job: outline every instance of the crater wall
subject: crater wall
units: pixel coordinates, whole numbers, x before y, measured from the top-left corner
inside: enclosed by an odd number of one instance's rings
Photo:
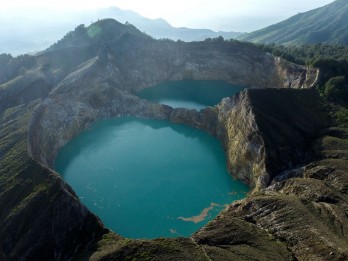
[[[174,260],[348,260],[348,221],[347,130],[330,123],[331,128],[327,129],[327,112],[323,110],[321,98],[310,90],[293,90],[312,86],[317,80],[318,71],[289,63],[258,50],[255,46],[233,42],[208,41],[197,43],[158,41],[145,37],[133,27],[129,26],[135,34],[124,33],[130,28],[115,21],[93,23],[103,32],[103,26],[108,28],[97,40],[86,38],[81,26],[53,48],[35,56],[36,61],[32,67],[21,69],[22,74],[0,86],[0,259],[15,260],[123,260],[127,259]],[[224,145],[231,173],[256,188],[246,199],[231,204],[215,219],[189,238],[142,240],[125,239],[104,228],[98,219],[85,208],[71,189],[51,168],[57,151],[70,139],[99,119],[124,115],[165,119],[203,129],[216,136]],[[232,98],[226,98],[219,105],[200,111],[177,109],[149,103],[134,96],[135,92],[163,81],[180,79],[221,80],[246,85],[249,89]],[[112,28],[121,28],[117,38],[110,40]],[[32,79],[39,79],[39,87]],[[281,89],[256,89],[274,87]],[[101,44],[98,39],[105,39]]]
[[[29,153],[33,158],[52,168],[54,159],[59,149],[73,137],[99,119],[129,115],[147,118],[170,119],[173,109],[165,106],[150,103],[140,99],[134,95],[136,91],[159,83],[164,81],[188,79],[199,80],[223,80],[227,82],[243,85],[249,88],[285,87],[302,88],[310,87],[316,83],[317,70],[289,63],[264,52],[253,46],[239,43],[219,42],[206,42],[188,43],[165,41],[160,41],[128,35],[124,35],[118,39],[111,41],[101,46],[96,57],[89,60],[76,67],[72,72],[55,84],[48,96],[36,109],[30,122],[28,139],[29,147]],[[210,125],[202,123],[198,124],[192,121],[191,125]],[[214,134],[217,130],[210,130]]]

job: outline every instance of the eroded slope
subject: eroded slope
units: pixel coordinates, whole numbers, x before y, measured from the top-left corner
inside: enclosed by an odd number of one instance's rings
[[[132,29],[114,39],[108,38],[103,42],[84,40],[84,44],[58,48],[37,55],[39,61],[16,79],[0,86],[0,136],[0,201],[2,209],[0,216],[0,257],[6,256],[10,260],[65,260],[70,258],[98,260],[146,259],[151,260],[224,260],[228,259],[249,260],[343,260],[347,258],[347,148],[347,130],[338,128],[331,122],[320,97],[310,90],[249,90],[233,98],[224,99],[218,106],[200,111],[176,109],[146,102],[133,95],[135,91],[166,80],[195,79],[223,80],[253,87],[307,87],[315,83],[317,71],[285,62],[262,52],[254,47],[233,42],[176,43],[168,41],[157,41],[143,36]],[[161,118],[203,129],[217,137],[224,145],[230,170],[235,177],[243,179],[256,189],[248,198],[230,206],[214,220],[190,238],[147,240],[128,240],[106,230],[97,218],[83,206],[73,192],[50,167],[59,148],[75,135],[99,119],[132,114],[144,118]],[[39,89],[34,81],[27,81],[34,74],[47,83],[47,88]],[[26,95],[25,90],[35,90],[34,95]],[[105,25],[100,22],[101,31]]]

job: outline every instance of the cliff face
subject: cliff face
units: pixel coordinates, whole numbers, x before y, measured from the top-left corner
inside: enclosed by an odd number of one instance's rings
[[[223,127],[225,128],[226,135],[222,140],[225,145],[227,153],[227,158],[230,170],[233,175],[246,181],[253,187],[263,188],[267,187],[275,176],[280,173],[289,169],[292,169],[308,160],[311,156],[309,148],[314,139],[318,137],[321,131],[329,125],[329,118],[325,110],[318,94],[313,90],[301,90],[303,91],[267,89],[269,90],[250,90],[241,93],[233,98],[227,99],[220,105],[220,111],[224,109],[224,103],[230,103],[232,108],[221,117]]]
[[[0,86],[0,101],[17,98],[15,103],[7,103],[0,108],[0,202],[2,209],[0,216],[0,255],[12,260],[65,260],[71,258],[97,260],[134,258],[157,260],[224,260],[228,259],[247,260],[344,260],[348,258],[347,219],[348,184],[346,154],[347,129],[326,129],[330,123],[320,98],[311,90],[275,89],[256,89],[267,87],[286,87],[301,88],[313,85],[316,80],[316,71],[282,61],[267,54],[250,45],[215,41],[195,43],[156,41],[136,31],[123,28],[124,32],[115,39],[107,37],[103,43],[83,37],[82,47],[76,39],[64,41],[69,47],[59,45],[37,56],[37,63],[26,69],[48,85],[44,92],[35,84],[26,84],[27,73]],[[232,175],[245,181],[256,189],[246,199],[231,205],[209,224],[189,238],[146,240],[128,240],[106,230],[97,218],[84,207],[66,183],[50,168],[59,149],[73,137],[99,119],[133,114],[138,117],[166,119],[205,130],[219,139],[224,146],[229,169]],[[148,102],[133,95],[136,91],[166,80],[178,80],[186,78],[195,79],[223,80],[244,85],[254,89],[245,91],[234,97],[224,99],[219,105],[199,111],[173,108]],[[110,24],[96,23],[100,31]],[[35,90],[32,96],[25,95],[25,90]]]
[[[246,90],[231,98],[224,99],[217,107],[204,110],[196,115],[189,113],[179,113],[174,120],[178,122],[195,122],[195,126],[205,129],[219,138],[225,147],[227,160],[232,175],[247,182],[255,189],[247,198],[231,205],[215,219],[192,236],[193,241],[202,248],[210,259],[215,260],[225,259],[248,260],[255,258],[261,260],[344,260],[348,258],[347,216],[348,169],[347,154],[347,129],[329,128],[331,124],[325,103],[314,90],[272,89]],[[282,252],[283,242],[287,247],[287,251]],[[214,121],[208,119],[215,119],[214,126],[206,123]],[[270,238],[263,238],[265,231]],[[275,239],[280,245],[273,245]],[[273,250],[267,251],[268,246]],[[273,253],[273,257],[266,254]],[[276,256],[281,252],[283,256]]]
[[[268,89],[259,90],[250,89],[239,93],[235,96],[223,99],[217,106],[204,109],[199,112],[193,110],[181,109],[171,110],[168,119],[173,122],[187,124],[193,127],[203,129],[218,139],[224,147],[229,171],[234,177],[242,180],[253,188],[261,189],[268,187],[274,178],[279,174],[283,172],[277,179],[282,175],[286,176],[287,171],[307,162],[313,157],[310,148],[311,143],[320,135],[321,131],[330,125],[330,119],[316,90]],[[288,175],[296,175],[295,172]]]
[[[285,60],[279,57],[278,56],[275,60],[276,69],[279,75],[282,80],[282,86],[290,88],[305,88],[312,87],[318,82],[319,74],[319,70],[314,70],[307,67],[301,67],[295,64]]]
[[[210,41],[187,43],[180,42],[160,41],[155,41],[151,39],[144,39],[139,36],[125,35],[120,38],[106,44],[106,48],[111,59],[119,69],[123,77],[123,85],[129,90],[139,90],[159,83],[165,80],[180,80],[184,79],[203,80],[215,79],[216,80],[223,80],[230,83],[240,84],[252,88],[287,87],[299,88],[313,86],[316,81],[315,77],[317,73],[317,69],[311,69],[289,63],[262,52],[254,46],[242,44],[238,42]],[[142,60],[137,58],[142,56]]]
[[[166,80],[194,79],[199,80],[222,80],[252,88],[283,87],[301,88],[315,85],[317,70],[289,63],[265,53],[254,46],[237,42],[211,41],[189,43],[166,41],[156,41],[138,31],[130,26],[125,26],[111,20],[105,20],[97,23],[87,28],[79,27],[73,32],[69,34],[58,44],[34,57],[28,58],[31,63],[27,62],[21,67],[17,65],[9,75],[17,75],[0,86],[0,112],[10,107],[26,103],[38,98],[42,99],[49,96],[40,106],[44,107],[56,103],[59,109],[59,98],[68,97],[67,104],[61,104],[66,107],[70,98],[70,105],[82,99],[81,103],[69,111],[74,111],[74,115],[66,115],[61,111],[59,118],[69,119],[82,117],[77,112],[79,106],[81,110],[89,110],[92,106],[94,109],[86,114],[96,113],[101,115],[94,119],[120,114],[124,107],[119,110],[111,112],[96,112],[97,102],[104,99],[96,96],[112,92],[119,92],[111,97],[121,97],[120,91],[130,94],[147,87],[152,86]],[[76,131],[61,141],[52,141],[51,145],[56,143],[63,144],[79,131]],[[7,58],[7,64],[14,64],[19,63],[18,58]],[[89,124],[82,122],[79,130],[84,128]],[[94,98],[79,97],[90,93]],[[85,119],[81,121],[94,121]]]
[[[29,130],[29,152],[34,158],[51,167],[58,151],[66,142],[98,119],[127,115],[133,115],[146,118],[169,118],[170,108],[157,105],[151,105],[131,94],[139,90],[159,83],[166,80],[196,79],[203,80],[222,80],[243,85],[252,88],[279,87],[291,87],[298,88],[307,87],[314,84],[316,71],[286,62],[282,62],[278,59],[257,49],[256,47],[235,42],[213,41],[190,43],[163,41],[156,41],[143,35],[126,33],[118,38],[107,42],[99,46],[94,44],[94,48],[83,45],[85,51],[73,53],[74,49],[50,51],[46,55],[41,53],[40,59],[46,58],[46,73],[55,83],[47,98],[40,105],[34,114]],[[76,56],[81,61],[86,57],[86,53],[93,53],[94,49],[97,56],[69,69],[57,62],[56,52],[69,53]],[[61,72],[70,72],[63,79]],[[52,57],[56,58],[50,62]]]
[[[244,181],[252,187],[259,185],[263,187],[266,186],[270,179],[266,169],[265,160],[265,144],[254,115],[253,108],[250,103],[249,92],[242,92],[232,98],[227,98],[219,105],[220,113],[220,119],[223,131],[221,140],[225,147],[228,166],[229,171],[236,177]]]
[[[170,108],[163,106],[149,103],[116,87],[121,85],[119,70],[109,63],[107,64],[97,58],[85,63],[79,71],[69,75],[54,88],[50,94],[36,109],[33,115],[29,128],[28,141],[29,139],[29,152],[31,156],[48,166],[53,167],[53,161],[59,149],[73,137],[99,119],[129,115],[133,115],[141,117],[166,118]]]

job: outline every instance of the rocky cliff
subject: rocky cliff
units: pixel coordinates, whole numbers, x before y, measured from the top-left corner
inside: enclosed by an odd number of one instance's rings
[[[143,260],[252,260],[344,260],[348,258],[347,219],[347,172],[347,130],[334,127],[323,101],[313,90],[293,90],[286,87],[302,88],[312,86],[316,80],[317,71],[282,61],[252,46],[234,42],[211,41],[192,43],[156,41],[131,28],[126,28],[114,39],[109,29],[121,27],[108,20],[99,22],[88,28],[70,35],[53,49],[43,52],[36,57],[37,61],[15,79],[0,85],[0,101],[17,98],[12,102],[0,106],[0,202],[2,209],[0,216],[0,255],[10,260],[65,260],[69,259],[114,260],[136,259]],[[144,118],[161,118],[203,129],[218,138],[224,146],[231,175],[243,180],[255,189],[246,199],[230,205],[213,221],[189,238],[146,240],[129,240],[105,229],[98,219],[85,208],[68,185],[52,169],[54,159],[59,149],[73,137],[99,119],[131,115]],[[223,80],[252,88],[232,97],[224,99],[220,104],[200,111],[172,108],[142,100],[134,95],[136,91],[166,80],[178,80],[186,78]],[[24,80],[36,71],[38,77],[48,85],[42,90],[32,81]],[[35,90],[32,96],[25,95],[25,90]],[[267,87],[277,87],[286,89],[260,89]]]
[[[311,156],[308,149],[313,141],[325,127],[329,126],[329,118],[324,109],[319,96],[315,90],[302,90],[302,91],[270,89],[266,91],[256,90],[250,90],[240,94],[235,97],[231,101],[234,105],[224,118],[223,123],[226,132],[223,140],[226,147],[228,162],[230,167],[230,171],[240,178],[248,182],[251,186],[255,187],[263,188],[267,187],[275,176],[279,173],[293,168],[302,163],[307,161]]]
[[[48,96],[40,105],[33,117],[29,133],[30,143],[29,151],[33,157],[45,164],[51,166],[57,152],[65,143],[82,130],[98,119],[124,115],[134,115],[144,117],[153,117],[152,113],[156,114],[160,118],[168,118],[168,112],[159,112],[170,109],[154,105],[148,106],[145,102],[132,95],[137,91],[167,80],[195,79],[200,80],[222,80],[243,85],[252,88],[281,87],[289,87],[300,88],[312,86],[316,83],[317,70],[307,68],[286,62],[261,51],[252,45],[247,45],[236,42],[212,41],[189,43],[166,41],[156,41],[140,33],[134,33],[132,28],[131,32],[126,32],[114,39],[102,43],[98,46],[92,38],[90,47],[86,47],[86,38],[80,44],[85,52],[70,50],[72,44],[63,44],[63,53],[77,56],[76,60],[81,61],[87,57],[86,50],[90,53],[89,59],[94,51],[96,56],[69,69],[52,59],[57,57],[56,52],[62,52],[59,43],[54,50],[40,55],[40,59],[46,61],[46,73],[55,79],[54,87]],[[97,23],[94,27],[100,28],[97,33],[106,27],[109,33],[110,21]],[[65,77],[60,76],[57,72],[68,72]],[[79,46],[79,38],[72,41],[75,45]],[[154,112],[148,112],[149,106]]]

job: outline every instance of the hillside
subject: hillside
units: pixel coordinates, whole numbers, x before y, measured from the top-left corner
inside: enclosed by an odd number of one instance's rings
[[[87,26],[79,26],[50,48],[34,56],[27,55],[14,58],[8,54],[0,57],[0,74],[0,260],[9,260],[278,260],[347,260],[348,256],[348,171],[347,167],[348,133],[344,109],[323,99],[312,87],[318,83],[319,70],[295,64],[273,55],[252,44],[216,39],[190,43],[153,39],[130,25],[126,25],[108,18]],[[189,237],[148,240],[124,238],[104,227],[100,220],[83,205],[76,194],[52,167],[57,151],[72,138],[98,120],[128,115],[141,118],[164,119],[201,129],[215,136],[224,146],[229,171],[233,177],[245,181],[253,190],[245,199],[228,205],[214,220]],[[250,87],[233,97],[227,97],[216,106],[199,111],[173,108],[143,100],[135,95],[136,91],[167,81],[183,80],[221,80]]]
[[[344,0],[337,0],[332,3],[320,8],[315,9],[304,13],[300,13],[284,21],[250,33],[241,35],[237,38],[240,40],[258,43],[264,43],[268,44],[272,43],[281,44],[306,44],[323,43],[348,44],[348,1]]]

